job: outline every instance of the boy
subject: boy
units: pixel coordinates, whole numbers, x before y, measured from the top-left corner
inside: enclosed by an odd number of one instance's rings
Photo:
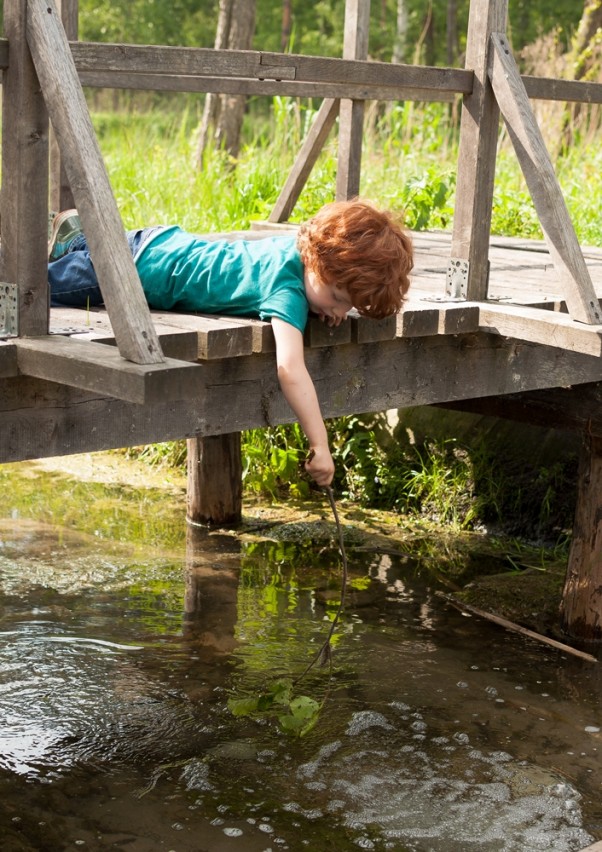
[[[149,306],[155,309],[188,311],[259,318],[271,321],[275,340],[278,377],[282,391],[307,436],[310,452],[305,467],[319,486],[330,485],[334,474],[334,465],[315,389],[304,362],[303,333],[310,310],[330,326],[339,326],[353,306],[364,316],[380,318],[399,312],[409,285],[409,274],[413,263],[411,241],[390,212],[379,210],[368,201],[358,199],[327,204],[294,235],[262,238],[255,240],[207,240],[174,227],[158,227],[129,231],[127,237]],[[49,247],[49,279],[52,305],[101,305],[102,297],[76,210],[57,215]]]

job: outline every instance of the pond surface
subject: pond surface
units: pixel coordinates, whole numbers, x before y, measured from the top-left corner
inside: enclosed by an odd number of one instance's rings
[[[324,525],[306,524],[306,540],[287,541],[287,527],[259,527],[237,536],[187,528],[178,496],[125,495],[116,488],[69,486],[56,477],[30,476],[28,497],[23,497],[19,467],[4,473],[0,536],[0,827],[2,851],[97,849],[215,852],[285,850],[413,850],[420,852],[579,850],[602,837],[600,674],[596,666],[459,612],[437,594],[442,582],[407,549],[378,552],[347,542],[351,581],[346,609],[334,634],[332,667],[313,667],[294,688],[294,697],[323,703],[317,722],[302,738],[284,732],[278,718],[288,708],[267,702],[255,716],[234,716],[231,702],[274,694],[274,685],[299,676],[322,643],[338,602],[341,573],[336,537],[320,538]],[[60,523],[44,509],[62,491],[83,517],[80,529],[63,508]],[[37,517],[25,517],[24,502],[35,503]],[[129,522],[119,514],[127,502]]]

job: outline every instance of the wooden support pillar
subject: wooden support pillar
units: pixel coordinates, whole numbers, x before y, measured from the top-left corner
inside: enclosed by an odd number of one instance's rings
[[[66,210],[75,207],[74,199],[60,154],[58,143],[51,126],[50,141],[50,209],[56,211]],[[69,41],[75,41],[78,37],[78,22],[79,0],[56,0],[65,32]]]
[[[602,438],[586,432],[584,436],[580,459],[576,509],[571,546],[561,608],[563,628],[568,635],[583,642],[599,644],[602,640]]]
[[[24,337],[47,334],[49,306],[47,271],[48,183],[48,142],[49,128],[48,115],[26,38],[27,26],[27,0],[4,0],[4,35],[9,41],[9,65],[3,75],[2,98],[2,175],[0,196],[1,232],[1,253],[0,272],[2,280],[19,288],[15,298],[18,317],[18,333]]]
[[[360,180],[364,110],[365,101],[360,100],[341,99],[339,110],[339,147],[337,171],[336,192],[336,200],[345,200],[358,195],[360,190]],[[345,26],[343,58],[363,60],[367,59],[370,15],[370,0],[347,0],[345,12]]]
[[[188,439],[187,444],[187,517],[192,523],[222,525],[238,524],[242,515],[242,482],[241,437],[240,433],[231,433],[222,435]]]

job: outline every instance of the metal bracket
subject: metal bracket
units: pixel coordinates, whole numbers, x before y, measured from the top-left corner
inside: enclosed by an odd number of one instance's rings
[[[446,293],[448,297],[455,299],[467,299],[467,291],[469,267],[469,261],[457,258],[450,258],[447,270],[446,281]]]
[[[5,282],[0,282],[0,339],[12,338],[18,336],[18,290],[17,285]]]

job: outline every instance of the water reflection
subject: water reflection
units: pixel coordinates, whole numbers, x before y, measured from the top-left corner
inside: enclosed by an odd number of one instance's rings
[[[300,545],[280,540],[211,534],[182,524],[163,547],[156,536],[148,547],[47,524],[10,519],[0,523],[0,827],[3,850],[121,849],[226,850],[381,849],[458,852],[466,850],[579,850],[602,835],[600,796],[600,688],[598,667],[562,655],[449,608],[436,594],[438,584],[412,557],[350,549],[351,581],[346,612],[334,644],[334,672],[314,668],[298,688],[325,703],[317,727],[301,740],[283,734],[272,715],[233,718],[226,704],[232,695],[256,695],[276,678],[299,675],[321,643],[338,602],[340,578],[337,548],[312,540]]]

